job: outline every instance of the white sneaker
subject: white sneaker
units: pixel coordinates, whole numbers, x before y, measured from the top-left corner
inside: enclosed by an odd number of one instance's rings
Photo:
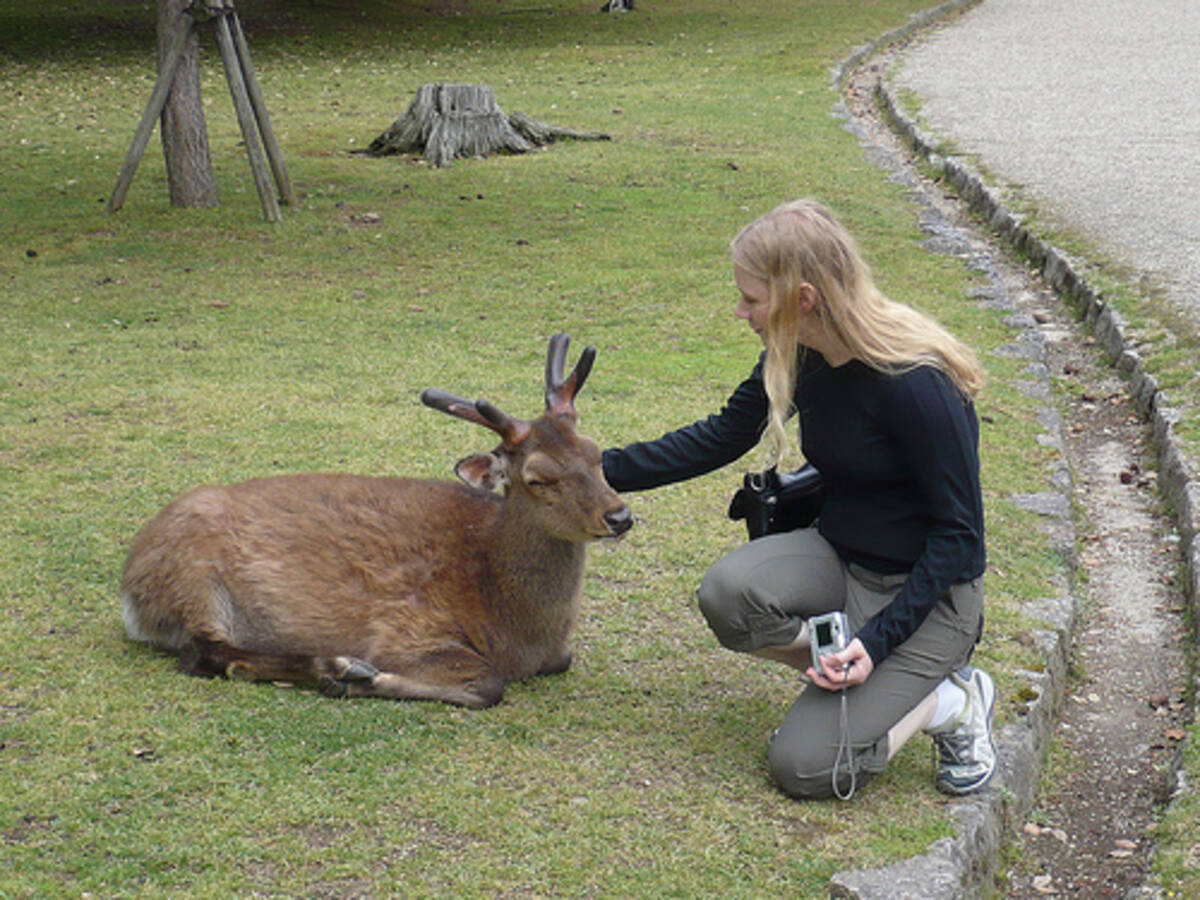
[[[948,794],[961,795],[975,791],[985,786],[994,774],[997,754],[992,731],[992,717],[995,699],[995,689],[992,679],[981,669],[969,666],[948,675],[950,681],[967,693],[967,700],[962,712],[955,718],[931,733],[938,756],[935,784],[938,790]]]

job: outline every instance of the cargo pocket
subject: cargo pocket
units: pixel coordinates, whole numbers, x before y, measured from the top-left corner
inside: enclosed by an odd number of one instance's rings
[[[982,634],[984,610],[984,593],[982,576],[967,581],[959,582],[951,586],[946,597],[952,626],[957,630],[978,642]]]

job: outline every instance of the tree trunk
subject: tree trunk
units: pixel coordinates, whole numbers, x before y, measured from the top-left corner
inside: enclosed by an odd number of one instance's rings
[[[421,86],[406,112],[370,144],[366,153],[376,156],[404,153],[422,153],[427,160],[437,166],[447,165],[456,157],[485,157],[497,152],[523,153],[558,139],[609,140],[608,134],[575,131],[546,124],[519,113],[506,116],[498,105],[493,89],[486,85],[429,83]]]
[[[171,205],[179,207],[216,207],[219,201],[200,92],[198,30],[193,27],[161,116],[161,132]],[[157,32],[160,63],[176,32],[189,0],[157,0]]]

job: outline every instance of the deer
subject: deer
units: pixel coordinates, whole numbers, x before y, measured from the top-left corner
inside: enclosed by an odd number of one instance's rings
[[[634,523],[630,509],[604,478],[598,444],[579,433],[575,399],[591,369],[597,350],[586,346],[570,374],[563,377],[570,337],[560,332],[550,339],[546,365],[544,414],[533,420],[515,419],[485,399],[473,401],[431,387],[420,394],[424,405],[490,429],[501,437],[496,449],[467,456],[454,466],[462,483],[415,478],[306,473],[264,477],[230,485],[197,487],[176,498],[143,526],[131,543],[120,581],[124,623],[129,638],[178,655],[180,669],[189,675],[316,685],[327,695],[439,701],[478,709],[498,704],[508,683],[567,671],[573,659],[568,640],[579,616],[587,545],[597,539],[621,537]]]

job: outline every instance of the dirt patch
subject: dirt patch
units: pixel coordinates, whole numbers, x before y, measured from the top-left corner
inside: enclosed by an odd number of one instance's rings
[[[1143,882],[1152,860],[1152,830],[1159,807],[1167,800],[1177,745],[1184,737],[1186,666],[1182,595],[1175,578],[1178,562],[1178,536],[1161,511],[1145,423],[1130,407],[1123,381],[1098,358],[1092,343],[1071,322],[1060,318],[1048,347],[1052,367],[1061,378],[1067,456],[1074,471],[1074,498],[1079,509],[1080,569],[1077,592],[1082,602],[1066,692],[1042,789],[1017,841],[1007,886],[1011,897],[1077,896],[1117,897]]]

